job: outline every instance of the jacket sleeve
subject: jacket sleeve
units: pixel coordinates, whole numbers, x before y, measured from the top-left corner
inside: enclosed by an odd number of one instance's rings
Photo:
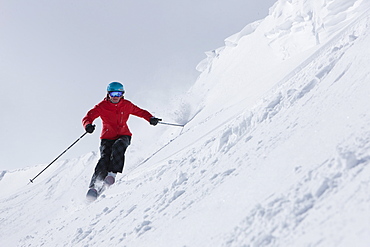
[[[87,124],[92,124],[94,120],[100,116],[100,109],[99,105],[96,105],[93,109],[89,110],[86,115],[82,120],[83,127],[85,128]]]
[[[140,108],[134,104],[130,102],[130,114],[146,119],[149,123],[150,119],[154,116],[152,114],[145,110]]]

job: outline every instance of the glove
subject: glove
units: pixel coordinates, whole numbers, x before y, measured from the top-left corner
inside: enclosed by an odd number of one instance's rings
[[[92,133],[93,133],[95,129],[95,125],[90,124],[86,125],[85,129],[87,131],[85,132]]]
[[[150,124],[154,126],[158,124],[159,121],[161,121],[163,120],[155,117],[152,117],[149,122],[150,122]]]

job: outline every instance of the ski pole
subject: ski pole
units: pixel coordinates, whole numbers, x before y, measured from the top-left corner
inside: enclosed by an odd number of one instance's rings
[[[57,160],[66,152],[81,139],[89,132],[86,132],[82,135],[74,142],[66,149],[57,157],[47,166],[32,179],[30,179],[30,181],[32,184],[34,180],[49,167]]]
[[[176,124],[163,122],[162,122],[158,122],[159,124],[168,125],[182,127],[186,126],[183,124],[184,125],[180,124]]]

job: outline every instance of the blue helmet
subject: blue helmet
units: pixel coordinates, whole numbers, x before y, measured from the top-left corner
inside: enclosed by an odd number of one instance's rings
[[[107,92],[117,92],[117,91],[125,93],[123,92],[125,92],[123,84],[122,84],[118,82],[111,82],[107,87]]]

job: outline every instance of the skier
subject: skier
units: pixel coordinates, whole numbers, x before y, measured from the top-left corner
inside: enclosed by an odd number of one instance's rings
[[[117,173],[122,173],[125,159],[125,152],[131,141],[132,134],[129,129],[126,122],[131,114],[145,119],[152,125],[156,126],[161,119],[155,117],[147,111],[140,108],[124,98],[124,86],[119,82],[111,82],[107,88],[107,94],[106,98],[89,111],[83,119],[82,123],[87,133],[93,133],[95,129],[93,122],[96,118],[100,117],[102,121],[102,130],[100,138],[101,140],[100,150],[101,156],[97,164],[89,186],[88,196],[97,197],[101,186],[102,182],[108,186],[113,184]]]

